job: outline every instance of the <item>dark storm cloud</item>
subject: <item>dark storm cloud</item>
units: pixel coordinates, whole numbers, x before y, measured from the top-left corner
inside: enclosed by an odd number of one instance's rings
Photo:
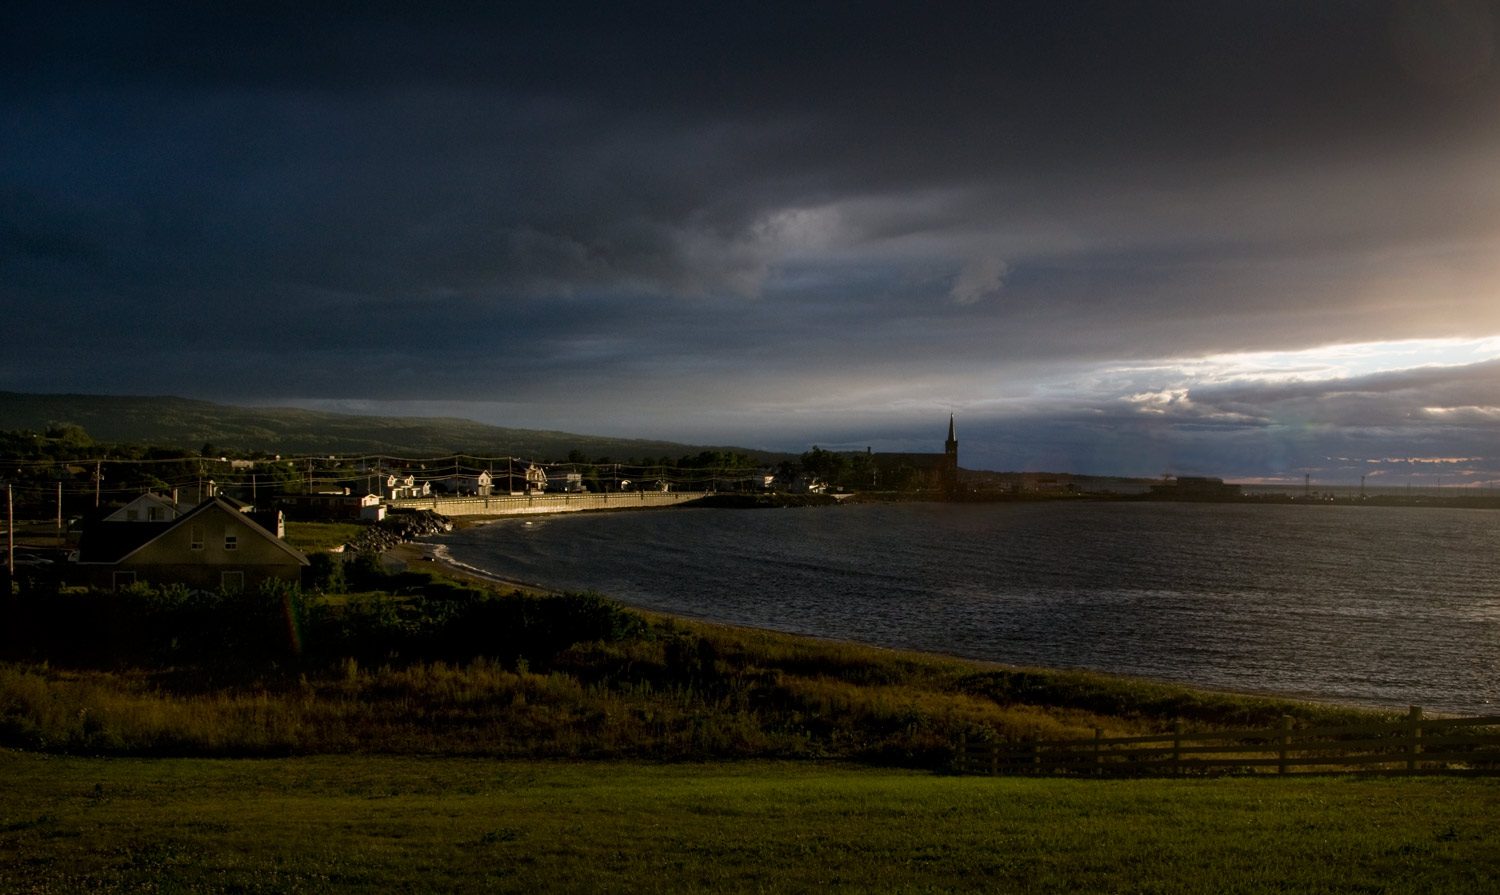
[[[652,408],[657,436],[688,430],[690,408],[713,407],[742,432],[765,431],[764,413],[843,404],[847,418],[816,423],[849,434],[894,412],[985,401],[998,379],[1022,394],[1036,368],[1370,340],[1496,333],[1500,181],[1492,172],[1500,126],[1493,7],[1460,0],[1392,3],[682,4],[10,4],[0,15],[0,252],[9,318],[0,388],[162,392],[192,386],[199,397],[498,401],[523,388],[536,415],[507,422],[550,425],[565,404],[585,428],[623,405]],[[1326,395],[1304,406],[1345,419],[1359,412]]]

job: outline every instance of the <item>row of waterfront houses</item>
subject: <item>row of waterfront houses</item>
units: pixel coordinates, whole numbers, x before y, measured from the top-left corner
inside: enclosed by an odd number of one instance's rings
[[[290,517],[298,520],[339,519],[377,521],[385,517],[387,502],[438,497],[528,496],[547,493],[582,493],[589,490],[739,490],[817,493],[829,487],[815,472],[764,469],[678,482],[669,480],[665,468],[635,467],[636,474],[647,473],[645,480],[633,481],[622,476],[620,467],[601,467],[588,478],[572,464],[548,468],[532,462],[509,460],[503,469],[465,469],[458,467],[442,473],[382,468],[379,462],[301,494],[281,495],[277,501]],[[935,489],[950,492],[959,489],[958,444],[951,415],[943,453],[869,453],[872,487]],[[135,508],[131,512],[162,512],[162,508]]]
[[[583,492],[583,476],[572,470],[549,477],[545,468],[531,463],[509,463],[506,470],[461,471],[424,479],[410,472],[372,471],[356,480],[316,493],[279,496],[277,508],[260,510],[208,489],[208,497],[190,505],[155,493],[143,494],[85,527],[72,563],[74,578],[91,585],[115,588],[137,581],[183,584],[195,588],[232,590],[257,586],[268,580],[299,581],[309,558],[283,542],[285,513],[302,518],[378,520],[384,518],[387,501],[427,497],[437,493],[453,496],[529,495],[546,491]],[[951,417],[944,454],[873,454],[880,468],[919,472],[931,486],[954,488],[957,472],[957,442]],[[737,482],[743,487],[815,492],[823,487],[816,477],[804,474],[786,482],[767,470]],[[666,481],[633,484],[617,479],[612,488],[668,489]]]

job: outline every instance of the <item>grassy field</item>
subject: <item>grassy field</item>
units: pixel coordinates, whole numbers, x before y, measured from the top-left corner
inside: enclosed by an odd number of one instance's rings
[[[0,891],[18,893],[99,892],[251,893],[310,892],[923,892],[1247,892],[1491,893],[1500,887],[1500,781],[1461,779],[1359,780],[1334,778],[1125,781],[1000,780],[818,763],[561,763],[413,757],[320,757],[264,760],[92,759],[0,752]]]

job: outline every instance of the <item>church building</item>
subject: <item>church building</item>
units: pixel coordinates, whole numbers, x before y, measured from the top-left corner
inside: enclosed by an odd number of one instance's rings
[[[959,491],[958,445],[954,419],[951,413],[944,453],[871,453],[877,473],[876,487],[893,490],[939,490],[949,493]]]

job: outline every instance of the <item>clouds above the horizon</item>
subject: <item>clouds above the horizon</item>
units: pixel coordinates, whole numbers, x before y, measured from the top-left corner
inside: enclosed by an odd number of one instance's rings
[[[1277,474],[1275,454],[1216,467],[1253,432],[1323,432],[1312,441],[1359,436],[1420,445],[1486,428],[1495,368],[1476,357],[1465,377],[1397,368],[1364,376],[1350,392],[1317,380],[1297,392],[1272,365],[1236,383],[1206,379],[1206,359],[1500,334],[1500,73],[1495,64],[1496,8],[1466,0],[1404,0],[1390,4],[872,4],[753,4],[339,5],[9,4],[0,17],[0,249],[9,318],[0,389],[161,393],[241,401],[456,403],[505,414],[496,423],[796,448],[818,441],[906,440],[951,409],[972,416],[970,454],[1007,468],[1047,460],[1082,470],[1133,472],[1136,453],[1230,475]]]

